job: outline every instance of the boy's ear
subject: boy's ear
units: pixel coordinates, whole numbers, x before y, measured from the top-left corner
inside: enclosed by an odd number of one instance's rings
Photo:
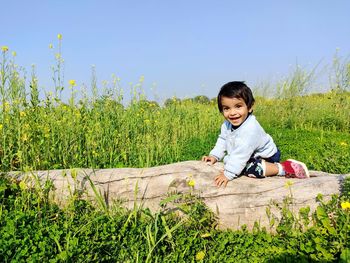
[[[247,111],[250,113],[254,112],[253,111],[253,108],[252,107]]]

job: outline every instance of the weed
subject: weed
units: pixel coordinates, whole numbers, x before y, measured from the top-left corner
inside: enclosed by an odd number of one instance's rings
[[[277,229],[275,234],[268,232],[257,223],[251,233],[244,227],[240,231],[216,230],[216,218],[197,195],[174,193],[160,203],[162,210],[155,214],[141,205],[128,210],[116,202],[109,204],[89,179],[90,185],[97,198],[97,207],[82,199],[83,193],[72,190],[71,199],[63,210],[50,200],[52,185],[48,180],[43,186],[37,178],[30,187],[23,181],[10,180],[0,174],[0,255],[3,262],[41,261],[46,262],[192,262],[196,261],[219,262],[272,262],[349,261],[350,248],[349,243],[349,183],[345,182],[341,197],[334,196],[327,202],[319,197],[319,207],[312,213],[308,207],[302,208],[297,214],[293,209],[293,193],[279,206],[281,218],[268,211],[271,227]],[[199,159],[214,144],[222,120],[216,108],[216,100],[201,96],[182,100],[177,98],[167,99],[163,105],[159,102],[147,101],[143,89],[143,77],[135,84],[130,86],[131,100],[126,102],[119,78],[113,75],[111,81],[98,85],[95,68],[92,68],[91,97],[83,90],[79,95],[77,81],[71,80],[67,83],[71,93],[67,102],[62,100],[62,94],[65,89],[64,66],[61,49],[62,35],[58,34],[58,48],[55,52],[55,64],[52,68],[54,92],[45,92],[45,98],[41,98],[35,66],[31,67],[30,87],[26,87],[25,70],[16,64],[16,54],[12,52],[12,58],[6,45],[1,48],[0,69],[0,170],[4,172],[13,170],[70,169],[74,177],[74,167],[106,168],[115,167],[146,167],[192,159]],[[350,96],[349,89],[349,62],[336,56],[333,65],[332,90],[323,94],[309,94],[315,75],[315,68],[309,72],[299,66],[277,86],[278,96],[274,98],[258,97],[254,113],[262,124],[275,140],[281,150],[283,159],[291,157],[302,160],[312,169],[336,173],[346,173],[350,172],[349,159]],[[271,93],[274,87],[264,86],[263,94]]]

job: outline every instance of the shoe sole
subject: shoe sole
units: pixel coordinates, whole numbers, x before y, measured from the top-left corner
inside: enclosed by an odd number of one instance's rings
[[[306,175],[306,178],[310,178],[309,170],[308,169],[306,165],[302,162],[292,159],[288,159],[286,160],[291,161],[296,163],[302,166],[305,171]]]

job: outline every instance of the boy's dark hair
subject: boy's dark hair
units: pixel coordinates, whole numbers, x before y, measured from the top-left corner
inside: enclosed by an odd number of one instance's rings
[[[251,89],[242,81],[231,81],[233,82],[229,82],[222,86],[217,97],[217,100],[219,111],[223,113],[223,109],[221,101],[222,97],[227,97],[232,98],[243,99],[249,109],[251,109],[254,104],[255,100],[252,93]]]

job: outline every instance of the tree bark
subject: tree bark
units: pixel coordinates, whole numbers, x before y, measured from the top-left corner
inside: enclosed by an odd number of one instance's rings
[[[200,161],[186,161],[172,164],[148,168],[124,168],[102,169],[77,169],[36,171],[28,173],[14,172],[8,173],[12,177],[32,184],[40,182],[41,186],[48,180],[52,181],[54,188],[52,198],[63,206],[74,192],[84,192],[91,200],[96,200],[96,191],[103,197],[107,205],[118,199],[126,208],[132,208],[135,204],[150,208],[154,212],[161,210],[159,203],[172,193],[187,193],[198,194],[209,208],[218,216],[220,228],[227,228],[236,229],[245,224],[249,228],[253,227],[255,221],[259,222],[261,226],[269,227],[269,221],[266,215],[266,208],[271,207],[271,201],[282,205],[284,198],[292,196],[293,200],[292,208],[297,212],[300,207],[310,206],[312,211],[317,207],[316,196],[321,193],[325,199],[330,198],[331,195],[340,193],[345,177],[350,176],[350,174],[340,175],[314,171],[310,171],[311,179],[294,179],[275,176],[262,179],[254,179],[244,176],[240,177],[229,182],[226,188],[217,188],[214,183],[214,178],[223,168],[223,163],[209,165]],[[191,179],[194,186],[188,186]]]

